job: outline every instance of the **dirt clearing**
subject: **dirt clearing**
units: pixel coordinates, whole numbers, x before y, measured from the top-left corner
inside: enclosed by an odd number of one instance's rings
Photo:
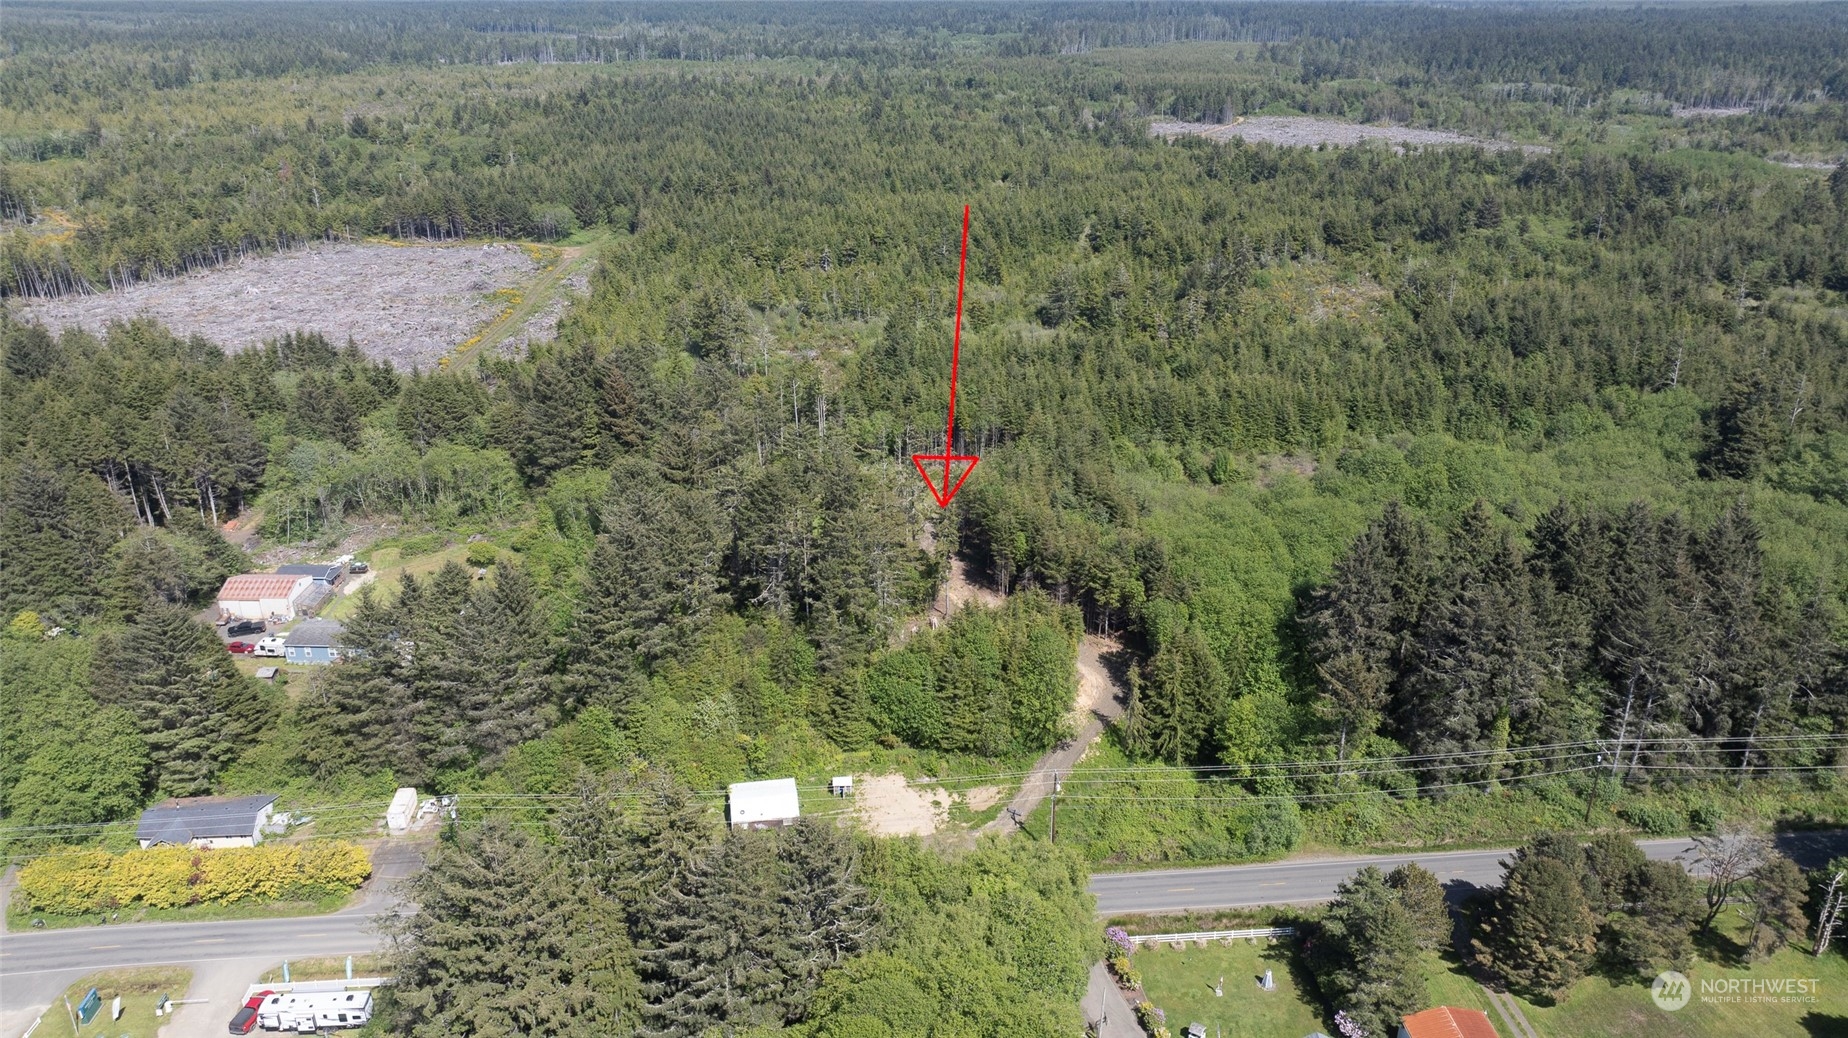
[[[1265,143],[1294,147],[1311,147],[1320,145],[1351,146],[1372,140],[1387,141],[1397,153],[1411,147],[1465,145],[1500,151],[1519,147],[1528,153],[1545,152],[1549,149],[1467,136],[1443,131],[1364,125],[1307,117],[1255,116],[1242,118],[1231,124],[1162,121],[1153,123],[1149,129],[1152,135],[1171,139],[1184,136],[1199,136],[1222,142],[1235,138],[1254,143]]]
[[[948,794],[938,786],[915,788],[902,774],[856,777],[855,812],[869,832],[880,835],[931,835],[947,817]]]
[[[315,246],[290,252],[245,259],[209,271],[132,286],[122,291],[15,303],[17,314],[57,329],[75,325],[100,333],[109,322],[151,316],[182,336],[198,334],[235,352],[294,331],[317,330],[338,346],[351,337],[369,357],[385,360],[402,369],[435,367],[439,359],[463,344],[506,305],[494,295],[532,280],[540,265],[529,251],[511,243],[435,246],[369,243]]]

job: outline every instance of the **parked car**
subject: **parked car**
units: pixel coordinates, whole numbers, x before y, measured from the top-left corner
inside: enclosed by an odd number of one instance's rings
[[[250,634],[261,634],[267,629],[266,624],[259,620],[239,621],[227,627],[226,632],[227,637],[235,638]]]
[[[256,1028],[260,1009],[264,999],[274,993],[269,990],[264,990],[251,996],[234,1016],[229,1026],[229,1033],[236,1035],[249,1034]]]
[[[355,561],[350,565],[349,572],[355,574],[363,574],[369,572],[369,564],[364,561]]]
[[[253,643],[242,641],[231,641],[226,646],[227,650],[234,654],[248,654],[254,651],[255,647]]]

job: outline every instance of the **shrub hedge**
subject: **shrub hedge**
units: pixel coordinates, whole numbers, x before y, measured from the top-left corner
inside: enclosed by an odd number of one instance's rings
[[[185,847],[161,847],[116,854],[92,850],[63,850],[29,862],[19,871],[16,894],[23,909],[60,916],[131,907],[170,908],[192,905],[315,899],[352,892],[370,875],[369,856],[363,847],[347,842],[329,841],[299,844],[274,844],[214,850]]]

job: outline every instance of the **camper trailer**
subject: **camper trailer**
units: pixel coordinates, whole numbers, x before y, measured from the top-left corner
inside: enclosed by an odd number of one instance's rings
[[[264,1000],[258,1014],[259,1025],[266,1030],[311,1034],[362,1026],[369,1021],[372,1010],[372,992],[351,990],[347,991],[303,993],[277,993]]]

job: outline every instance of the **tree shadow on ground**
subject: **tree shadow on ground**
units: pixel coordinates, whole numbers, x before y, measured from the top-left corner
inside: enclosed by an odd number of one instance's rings
[[[1744,942],[1736,940],[1716,929],[1697,930],[1692,937],[1698,955],[1714,963],[1736,967],[1749,965],[1748,948]]]
[[[1848,1034],[1848,1016],[1809,1012],[1798,1021],[1804,1029],[1804,1033],[1812,1038],[1845,1038]]]
[[[1279,925],[1295,925],[1297,937],[1282,939],[1262,951],[1260,959],[1268,963],[1279,963],[1285,970],[1303,1003],[1316,1009],[1331,1035],[1335,1032],[1334,1009],[1323,996],[1316,978],[1308,966],[1301,942],[1307,929],[1304,920],[1285,921],[1279,919]],[[1282,991],[1272,993],[1282,998]],[[1271,968],[1274,972],[1278,967],[1274,964]],[[1261,980],[1261,975],[1253,980]]]

